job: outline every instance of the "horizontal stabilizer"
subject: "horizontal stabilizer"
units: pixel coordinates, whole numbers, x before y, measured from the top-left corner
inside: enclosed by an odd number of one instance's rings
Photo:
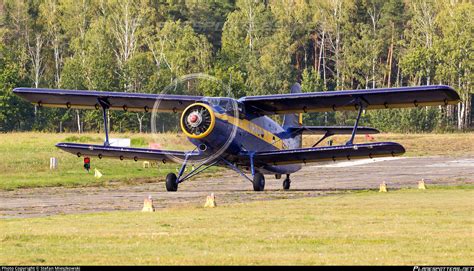
[[[156,160],[164,162],[162,163],[171,162],[175,162],[176,158],[181,159],[185,159],[185,152],[179,151],[158,150],[154,149],[120,147],[97,145],[70,143],[59,143],[55,146],[62,150],[79,156],[96,156],[100,158],[107,157],[115,157],[121,159],[132,159],[136,161],[141,160]],[[189,160],[196,160],[203,157],[196,154],[189,157]]]
[[[322,147],[306,148],[286,150],[259,152],[255,153],[254,158],[255,165],[265,165],[263,164],[279,165],[314,162],[348,160],[381,157],[402,155],[405,151],[404,147],[397,143],[391,142],[382,142],[378,143],[372,143]]]
[[[299,127],[291,127],[286,130],[294,135],[299,133],[306,134],[319,134],[323,135],[326,134],[327,136],[336,135],[341,135],[352,134],[353,126],[303,126]],[[359,126],[357,130],[358,133],[367,134],[376,134],[380,131],[375,128]]]
[[[322,112],[348,110],[357,110],[360,103],[366,109],[405,108],[423,106],[457,104],[460,98],[456,91],[449,86],[441,85],[426,86],[372,89],[358,90],[332,91],[304,93],[295,93],[275,95],[251,96],[241,98],[239,101],[245,104],[246,110],[254,113],[267,115],[278,114],[316,112]]]
[[[134,111],[141,112],[147,112],[154,109],[155,103],[159,102],[156,107],[157,111],[164,112],[181,112],[189,105],[201,100],[201,96],[174,95],[168,94],[153,94],[99,91],[79,90],[49,89],[21,88],[15,88],[13,92],[26,100],[39,106],[65,108],[94,109],[102,109],[99,100],[105,101],[109,105],[109,109],[114,110]]]

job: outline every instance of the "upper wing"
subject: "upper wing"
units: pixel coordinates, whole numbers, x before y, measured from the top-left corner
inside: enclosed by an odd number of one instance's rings
[[[162,150],[138,148],[121,147],[97,145],[70,143],[59,143],[55,146],[67,152],[81,156],[87,155],[94,156],[98,156],[99,158],[106,157],[116,157],[122,160],[125,159],[132,159],[136,161],[141,160],[156,160],[164,162],[162,163],[171,162],[180,162],[176,159],[184,159],[186,154],[181,151],[176,151]],[[188,160],[196,160],[204,158],[196,153],[196,155],[189,156]]]
[[[321,134],[334,135],[347,134],[351,134],[353,130],[353,126],[303,126],[299,127],[292,127],[288,128],[288,132],[292,133],[313,134]],[[375,134],[379,133],[379,130],[369,127],[360,126],[356,128],[358,133],[369,134]]]
[[[380,157],[401,155],[406,151],[400,144],[391,142],[381,142],[379,143],[372,143],[348,145],[307,148],[259,152],[255,153],[254,158],[254,163],[257,165],[268,164],[275,165],[279,165],[301,163],[316,162],[334,160],[332,161]]]
[[[138,93],[110,92],[79,90],[49,89],[19,88],[15,88],[12,92],[31,102],[40,106],[69,108],[100,109],[99,99],[104,100],[110,105],[108,109],[117,110],[143,111],[147,112],[152,110],[155,106],[155,102],[160,102],[156,109],[165,112],[178,112],[183,110],[189,105],[202,99],[202,96],[171,95],[167,94],[146,94]]]
[[[460,99],[455,90],[448,86],[441,85],[435,86],[404,87],[400,88],[387,88],[364,90],[355,90],[303,93],[294,93],[277,95],[251,96],[244,97],[238,100],[245,104],[246,109],[261,114],[283,114],[288,113],[321,112],[347,110],[357,110],[360,102],[364,105],[366,109],[372,109],[395,108],[454,104],[458,103]]]

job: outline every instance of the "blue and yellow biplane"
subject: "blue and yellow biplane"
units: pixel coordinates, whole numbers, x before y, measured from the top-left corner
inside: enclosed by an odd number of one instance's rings
[[[169,173],[166,178],[166,191],[177,191],[178,184],[202,172],[212,166],[221,166],[231,168],[251,182],[255,191],[263,191],[265,184],[264,174],[273,174],[278,179],[286,175],[283,185],[284,189],[290,189],[290,175],[300,169],[302,164],[314,162],[346,160],[401,155],[406,151],[400,144],[392,142],[383,142],[355,144],[354,139],[357,132],[368,134],[379,133],[375,128],[359,127],[359,120],[363,110],[401,108],[456,104],[460,99],[455,90],[444,85],[374,89],[303,93],[299,84],[294,84],[288,94],[243,97],[239,99],[165,94],[151,94],[51,89],[16,88],[13,92],[38,106],[102,110],[105,130],[105,141],[103,145],[60,143],[56,145],[59,149],[81,156],[114,157],[122,159],[145,160],[156,160],[163,163],[174,162],[182,164],[178,174]],[[193,151],[178,151],[110,146],[109,141],[107,119],[107,110],[116,110],[149,112],[153,111],[181,113],[180,124],[182,131],[196,147]],[[302,121],[302,113],[336,111],[353,110],[358,112],[354,126],[303,126]],[[346,144],[335,146],[318,146],[325,138],[340,134],[350,135]],[[302,148],[302,134],[319,134],[323,136],[311,148]],[[279,125],[270,115],[283,115],[283,125]],[[185,170],[187,165],[198,163],[189,172]],[[158,100],[160,107],[155,107]]]

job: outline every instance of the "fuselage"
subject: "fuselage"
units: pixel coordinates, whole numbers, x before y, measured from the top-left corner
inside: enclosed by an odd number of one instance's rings
[[[272,119],[266,116],[253,115],[246,113],[244,108],[239,104],[237,100],[229,98],[206,98],[203,102],[192,105],[183,111],[181,119],[181,128],[191,142],[195,145],[202,151],[210,154],[218,152],[224,158],[245,171],[250,171],[250,163],[237,158],[257,152],[290,149],[298,148],[300,143],[280,125]],[[263,165],[256,165],[255,170],[264,174],[289,174],[298,171],[302,166],[296,165],[275,166],[267,164]]]

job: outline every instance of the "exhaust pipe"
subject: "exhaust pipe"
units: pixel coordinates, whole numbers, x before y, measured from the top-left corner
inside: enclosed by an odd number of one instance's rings
[[[198,147],[199,150],[203,152],[207,150],[207,146],[204,144],[200,144]]]

